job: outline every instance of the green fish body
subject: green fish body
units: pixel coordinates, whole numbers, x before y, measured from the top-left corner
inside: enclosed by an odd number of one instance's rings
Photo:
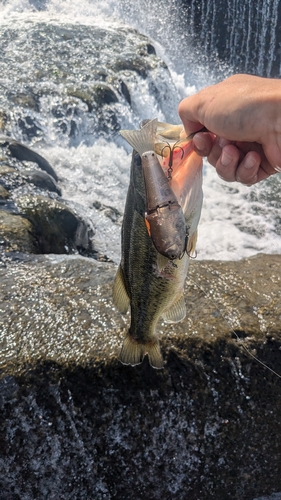
[[[147,205],[146,200],[147,192],[143,172],[142,159],[140,155],[153,150],[157,121],[153,120],[148,123],[138,132],[139,136],[134,137],[133,144],[135,148],[132,155],[131,172],[123,220],[121,237],[122,253],[121,260],[113,286],[113,296],[114,304],[122,314],[126,313],[130,307],[131,321],[129,330],[125,338],[119,357],[120,361],[125,364],[135,365],[142,362],[143,358],[147,353],[151,365],[155,368],[163,368],[163,362],[158,339],[155,332],[157,323],[161,317],[168,322],[179,322],[186,316],[186,308],[183,293],[184,285],[187,273],[189,260],[186,252],[178,259],[170,259],[158,252],[148,231],[145,217]]]

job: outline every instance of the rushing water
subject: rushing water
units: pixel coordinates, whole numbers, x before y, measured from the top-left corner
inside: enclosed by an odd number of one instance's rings
[[[109,0],[101,3],[89,0],[81,2],[50,0],[8,0],[0,5],[0,66],[1,72],[0,83],[3,93],[0,99],[0,112],[6,113],[12,100],[13,105],[5,132],[31,145],[50,161],[59,175],[63,197],[76,203],[96,227],[96,241],[102,251],[117,262],[120,254],[120,226],[95,209],[98,202],[113,207],[122,214],[129,177],[130,151],[118,135],[118,128],[137,127],[141,119],[157,117],[161,120],[177,122],[177,104],[181,98],[231,73],[231,68],[221,64],[207,64],[192,44],[193,28],[191,15],[190,25],[182,20],[182,12],[176,0],[154,2],[152,10],[149,1]],[[281,175],[276,175],[268,180],[250,188],[237,184],[229,184],[219,179],[212,167],[205,162],[204,175],[204,206],[199,228],[198,259],[239,259],[259,252],[281,253],[280,208]],[[87,104],[81,100],[81,92],[91,94],[91,76],[95,71],[96,61],[108,67],[119,51],[125,50],[127,42],[124,34],[123,46],[113,35],[109,46],[92,37],[91,31],[94,27],[113,31],[123,29],[124,33],[133,27],[150,37],[158,55],[168,65],[169,73],[158,67],[151,70],[147,79],[139,75],[133,79],[127,75],[126,85],[130,93],[130,103],[123,99],[104,108],[103,116],[99,118],[99,111],[88,113]],[[26,94],[38,97],[34,105],[26,100]],[[82,81],[78,96],[70,89]],[[71,105],[64,99],[71,93]],[[110,69],[114,81],[114,67]],[[247,57],[251,57],[249,45]],[[118,116],[118,127],[114,121]]]

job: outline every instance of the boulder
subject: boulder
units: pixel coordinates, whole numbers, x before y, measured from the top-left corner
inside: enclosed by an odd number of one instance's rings
[[[0,167],[0,250],[3,257],[12,252],[20,252],[41,254],[50,253],[80,253],[107,260],[106,256],[102,255],[93,247],[92,238],[94,231],[90,224],[85,218],[78,214],[74,205],[60,198],[61,191],[56,182],[57,176],[49,163],[39,154],[12,138],[1,136],[0,141],[1,152]]]
[[[50,20],[47,24],[39,21],[29,24],[29,36],[26,38],[26,27],[17,25],[3,29],[2,57],[5,76],[9,81],[13,81],[13,88],[2,86],[1,91],[0,130],[7,135],[15,135],[27,143],[41,142],[52,146],[56,137],[56,144],[76,146],[82,143],[92,145],[96,142],[97,138],[107,136],[112,140],[120,128],[132,126],[135,120],[135,114],[140,105],[139,98],[146,85],[152,101],[166,121],[178,119],[176,111],[180,97],[170,72],[165,63],[157,54],[151,40],[134,29],[117,22],[113,26],[85,25],[67,22],[62,26]],[[22,65],[19,72],[18,63],[9,57],[9,38],[17,45],[18,56],[24,60],[30,49],[30,40],[32,40],[32,55],[29,59],[29,66]],[[169,100],[165,97],[169,94]]]
[[[36,253],[36,245],[33,237],[32,236],[32,223],[22,216],[10,213],[5,210],[0,209],[0,247],[3,246],[6,252],[23,252]],[[1,198],[0,203],[1,205]],[[1,196],[1,190],[0,193]]]
[[[12,157],[13,157],[21,161],[25,161],[32,162],[36,163],[40,169],[46,172],[57,182],[58,178],[54,170],[47,160],[38,153],[16,140],[9,137],[4,136],[0,136],[0,147],[7,147]]]
[[[22,213],[32,223],[32,231],[36,244],[38,253],[54,253],[58,254],[65,253],[69,253],[82,249],[91,251],[91,246],[89,236],[90,230],[82,219],[72,210],[65,204],[45,196],[37,195],[30,196],[26,195],[17,199],[17,205]]]

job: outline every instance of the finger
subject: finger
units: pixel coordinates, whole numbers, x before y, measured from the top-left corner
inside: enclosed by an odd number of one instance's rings
[[[220,154],[218,159],[215,164],[216,169],[219,176],[226,181],[231,182],[236,181],[236,170],[241,160],[240,152],[236,146],[230,144],[223,147]],[[219,145],[216,146],[219,148]],[[214,154],[214,151],[211,152]]]
[[[198,99],[196,94],[182,100],[179,105],[178,110],[179,115],[183,123],[187,136],[201,129],[204,124],[199,121],[198,113],[196,107],[195,103],[196,103]]]
[[[219,137],[214,137],[214,138],[212,146],[207,158],[209,163],[215,167],[221,155],[222,151],[222,147],[223,147],[227,144],[231,144],[231,141],[228,141]]]
[[[213,137],[211,134],[207,133],[201,133],[203,132],[196,134],[193,138],[193,142],[194,150],[201,156],[208,156],[210,153],[212,149],[213,145]]]
[[[243,151],[245,155],[250,152],[254,151],[259,155],[260,159],[260,167],[258,171],[258,181],[262,180],[272,175],[281,170],[279,166],[274,164],[274,160],[272,156],[271,156],[273,148],[262,147],[260,144],[254,143],[245,143],[237,142],[236,144],[239,150]],[[281,156],[279,159],[281,161]]]
[[[238,166],[236,172],[236,179],[237,181],[250,186],[258,181],[258,173],[260,169],[260,165],[261,161],[260,155],[254,151],[249,151],[243,159]]]

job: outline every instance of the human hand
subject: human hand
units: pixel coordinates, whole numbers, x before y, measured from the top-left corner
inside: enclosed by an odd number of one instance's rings
[[[179,114],[183,122],[187,136],[201,129],[203,125],[211,132],[200,132],[194,135],[193,141],[195,150],[202,156],[207,156],[210,163],[215,166],[219,176],[228,181],[237,181],[250,185],[260,181],[281,170],[281,80],[268,79],[247,75],[235,75],[218,84],[206,88],[182,101],[179,106]]]

